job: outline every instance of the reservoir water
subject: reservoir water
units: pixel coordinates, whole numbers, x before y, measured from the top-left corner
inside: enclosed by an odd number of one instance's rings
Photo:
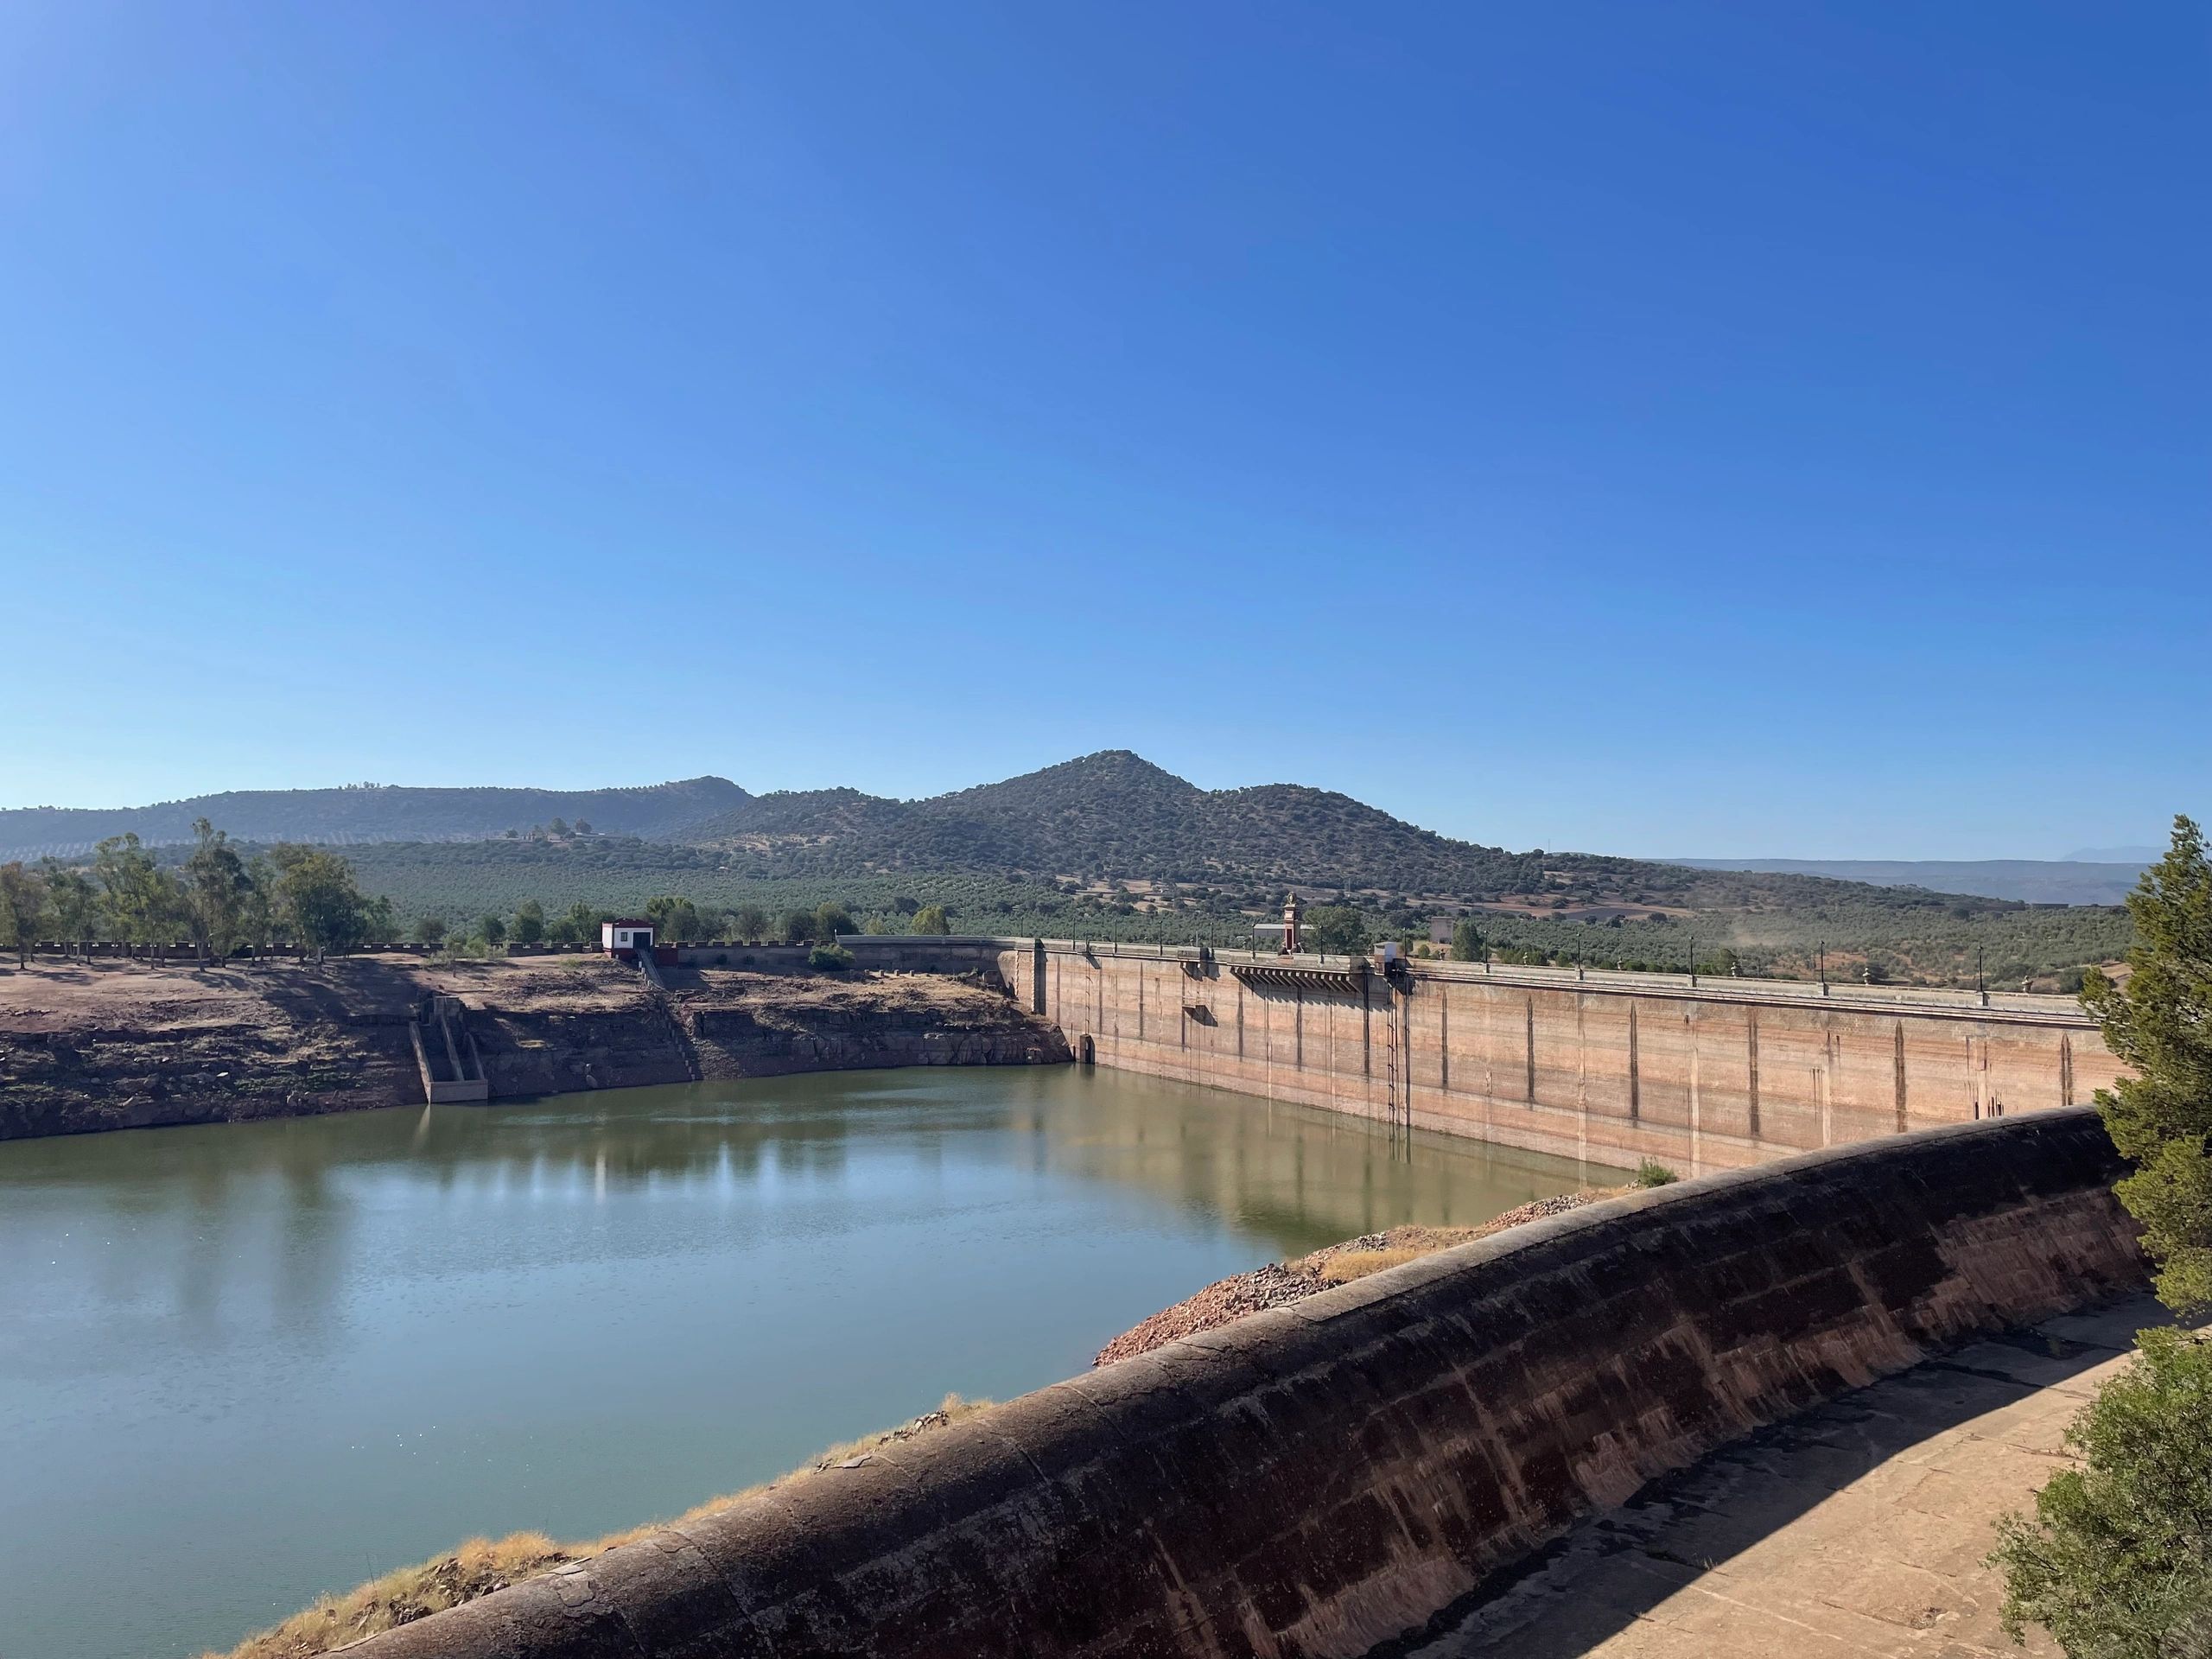
[[[313,1599],[478,1535],[530,1529],[579,1539],[668,1515],[796,1465],[824,1446],[913,1417],[949,1393],[1002,1399],[1079,1371],[1109,1338],[1215,1278],[1399,1222],[1465,1224],[1612,1172],[1444,1137],[1417,1135],[1409,1160],[1368,1122],[1109,1071],[1007,1068],[851,1073],[0,1144],[0,1654],[10,1659],[166,1659],[227,1646]]]

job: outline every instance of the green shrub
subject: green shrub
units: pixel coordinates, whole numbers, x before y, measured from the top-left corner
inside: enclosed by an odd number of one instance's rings
[[[1999,1523],[1999,1544],[1989,1560],[2007,1580],[2002,1621],[2017,1640],[2030,1622],[2047,1627],[2071,1659],[2164,1659],[2170,1656],[2212,1654],[2212,1342],[2171,1328],[2139,1332],[2138,1355],[2129,1368],[2105,1383],[2068,1431],[2067,1441],[2084,1465],[2054,1474],[2036,1497],[2034,1517],[2010,1514]]]
[[[1635,1177],[1635,1185],[1648,1188],[1662,1186],[1677,1182],[1680,1179],[1678,1173],[1671,1168],[1649,1158],[1640,1160]]]
[[[838,971],[852,967],[855,958],[849,949],[836,944],[816,944],[810,951],[808,960],[810,967],[825,971]]]
[[[2177,817],[2168,855],[2145,871],[2127,903],[2139,940],[2127,952],[2128,975],[2119,981],[2098,972],[2087,975],[2082,1001],[2099,1020],[2107,1046],[2133,1072],[2096,1095],[2102,1118],[2117,1149],[2137,1167],[2117,1188],[2122,1202],[2145,1227],[2145,1248],[2158,1268],[2158,1291],[2167,1305],[2185,1314],[2212,1312],[2212,855],[2196,823]]]
[[[1372,946],[1373,938],[1362,912],[1355,907],[1332,905],[1314,906],[1306,912],[1304,942],[1307,949],[1324,954],[1351,956],[1364,955]]]
[[[2201,1659],[2212,1654],[2212,1344],[2171,1328],[2139,1332],[2137,1357],[2076,1416],[2066,1436],[2082,1466],[2056,1473],[2037,1495],[2034,1517],[2006,1516],[1990,1562],[2005,1576],[2005,1626],[2018,1639],[2030,1622],[2047,1627],[2071,1659]],[[2095,1096],[2115,1147],[2137,1167],[2116,1188],[2122,1202],[2141,1224],[2162,1300],[2185,1316],[2212,1310],[2212,859],[2199,826],[2177,816],[2166,857],[2145,871],[2126,905],[2137,934],[2124,981],[2087,973],[2082,1001],[2099,1021],[2107,1046],[2133,1072]]]

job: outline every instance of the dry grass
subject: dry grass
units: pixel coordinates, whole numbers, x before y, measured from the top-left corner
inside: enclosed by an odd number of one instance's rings
[[[1441,1227],[1406,1224],[1328,1247],[1284,1265],[1290,1271],[1326,1286],[1343,1284],[1504,1230],[1543,1215],[1613,1197],[1635,1189],[1624,1186],[1592,1189],[1522,1206],[1471,1227]]]
[[[518,1533],[496,1541],[477,1538],[429,1561],[395,1571],[340,1596],[325,1596],[309,1608],[253,1637],[233,1649],[230,1659],[309,1659],[382,1630],[391,1629],[503,1587],[588,1552],[557,1544],[540,1533]]]
[[[1343,1284],[1392,1267],[1395,1267],[1432,1253],[1432,1248],[1403,1248],[1351,1250],[1331,1255],[1315,1264],[1321,1281],[1327,1285]]]
[[[649,1523],[581,1544],[561,1544],[539,1533],[518,1533],[497,1541],[471,1539],[448,1554],[393,1572],[340,1595],[322,1597],[311,1607],[243,1642],[226,1655],[206,1654],[201,1659],[315,1659],[348,1643],[480,1597],[567,1562],[585,1559],[666,1526],[681,1527],[769,1490],[840,1466],[855,1466],[878,1449],[976,1415],[994,1403],[950,1395],[937,1409],[900,1427],[832,1446],[799,1470],[696,1506],[670,1521]]]

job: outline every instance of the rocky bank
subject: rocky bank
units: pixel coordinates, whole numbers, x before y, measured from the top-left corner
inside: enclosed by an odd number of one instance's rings
[[[1049,1064],[1069,1058],[1058,1029],[1028,1014],[986,978],[855,972],[778,974],[716,969],[664,970],[669,992],[658,995],[636,971],[602,957],[581,956],[441,963],[397,956],[189,968],[114,961],[42,963],[0,972],[0,1139],[307,1114],[422,1103],[408,1027],[423,1000],[434,991],[461,999],[494,1098],[707,1079],[912,1065]]]
[[[1506,1211],[1480,1225],[1464,1228],[1402,1226],[1355,1237],[1288,1262],[1273,1263],[1213,1283],[1191,1297],[1156,1313],[1111,1341],[1094,1357],[1095,1367],[1147,1352],[1182,1337],[1215,1329],[1249,1314],[1292,1304],[1335,1285],[1529,1221],[1562,1213],[1629,1190],[1618,1187],[1586,1190],[1535,1200]]]

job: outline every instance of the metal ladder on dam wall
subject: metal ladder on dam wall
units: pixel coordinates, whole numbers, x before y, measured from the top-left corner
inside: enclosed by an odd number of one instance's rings
[[[434,992],[424,998],[410,1026],[410,1038],[428,1104],[479,1103],[489,1100],[488,1081],[474,1038],[467,1027],[467,1007],[459,997]]]
[[[1385,984],[1382,1050],[1382,1095],[1389,1118],[1390,1152],[1410,1160],[1414,1155],[1414,1080],[1404,1028],[1409,999],[1391,984]]]
[[[1386,1027],[1385,1046],[1386,1109],[1393,1156],[1410,1162],[1412,1155],[1413,1120],[1410,1026],[1412,982],[1410,976],[1388,972],[1384,976]]]
[[[683,1065],[688,1079],[695,1083],[702,1080],[702,1072],[690,1043],[687,1040],[671,999],[669,987],[650,946],[636,952],[635,963],[649,984],[651,999],[661,1017],[670,1046]]]

